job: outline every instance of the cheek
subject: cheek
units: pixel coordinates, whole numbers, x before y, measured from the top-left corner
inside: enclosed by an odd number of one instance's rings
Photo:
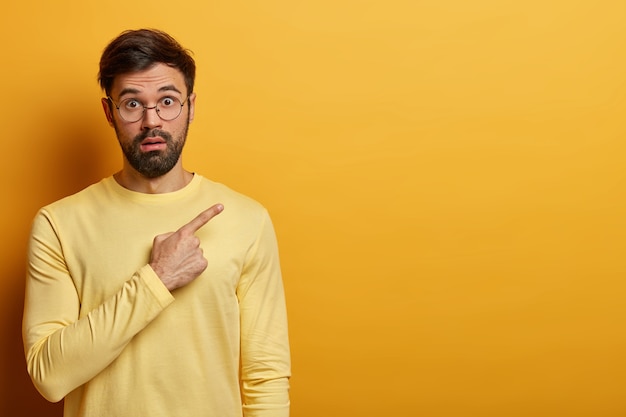
[[[187,120],[183,119],[181,123],[177,123],[174,125],[170,126],[169,131],[166,127],[165,129],[176,139],[182,139],[186,136],[189,123]]]
[[[126,142],[131,142],[138,133],[135,129],[130,129],[127,125],[118,123],[114,121],[113,126],[115,130],[117,138],[121,143]]]

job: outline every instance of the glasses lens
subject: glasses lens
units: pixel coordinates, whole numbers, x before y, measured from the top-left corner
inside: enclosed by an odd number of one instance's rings
[[[169,97],[163,97],[157,105],[157,110],[159,115],[163,120],[168,121],[172,120],[178,117],[182,110],[182,103],[177,99]]]
[[[144,111],[144,107],[142,103],[137,100],[133,99],[126,99],[121,102],[118,108],[121,117],[125,120],[129,122],[135,122],[141,119],[143,115]]]

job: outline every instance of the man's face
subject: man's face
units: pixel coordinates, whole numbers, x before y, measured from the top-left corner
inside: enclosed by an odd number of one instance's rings
[[[185,142],[189,124],[193,119],[194,111],[195,93],[188,98],[190,104],[186,104],[187,91],[183,75],[178,69],[159,63],[147,70],[118,76],[115,78],[110,96],[115,103],[111,109],[108,100],[103,99],[103,106],[109,123],[114,127],[125,158],[125,164],[147,178],[156,178],[169,172],[179,161]],[[167,121],[160,118],[154,106],[159,103],[178,103],[185,103],[179,116],[173,120]],[[123,119],[115,106],[128,107],[141,105],[152,108],[144,110],[143,116],[137,121],[128,121]]]

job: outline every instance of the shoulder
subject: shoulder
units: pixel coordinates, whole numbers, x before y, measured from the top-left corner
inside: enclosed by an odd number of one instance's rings
[[[251,213],[259,212],[258,213],[266,212],[265,207],[259,202],[254,199],[231,188],[221,183],[210,180],[204,177],[200,177],[200,188],[202,195],[209,197],[217,203],[222,203],[224,206],[238,211],[243,211]]]
[[[101,199],[106,198],[108,186],[107,185],[111,178],[106,178],[85,188],[73,194],[60,199],[49,204],[41,208],[41,211],[48,212],[53,212],[70,210],[74,208],[83,208],[92,204],[98,204]]]
[[[268,210],[260,203],[254,199],[235,190],[223,184],[202,178],[200,188],[199,186],[200,194],[198,200],[204,200],[203,207],[209,207],[214,204],[221,203],[224,207],[224,211],[212,223],[217,227],[225,227],[228,231],[234,235],[249,235],[254,239],[257,234],[262,230],[273,227]]]

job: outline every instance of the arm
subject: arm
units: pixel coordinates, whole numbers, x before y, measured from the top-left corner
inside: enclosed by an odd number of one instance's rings
[[[23,329],[24,345],[28,371],[36,387],[45,398],[51,401],[58,401],[74,389],[90,380],[110,364],[122,351],[129,341],[173,301],[173,297],[161,282],[150,266],[146,265],[133,274],[115,294],[98,307],[79,318],[80,308],[80,299],[64,259],[62,247],[56,232],[54,224],[44,210],[35,219],[29,245]]]
[[[223,209],[222,204],[215,204],[175,232],[163,234],[155,237],[149,264],[142,267],[123,283],[117,292],[91,311],[81,313],[79,292],[65,260],[64,250],[69,251],[77,248],[64,248],[53,220],[44,209],[35,218],[29,247],[23,332],[28,371],[36,387],[44,397],[51,401],[58,401],[74,389],[92,379],[118,357],[126,345],[170,304],[175,300],[169,291],[192,282],[206,268],[207,262],[199,246],[199,239],[193,234]],[[81,277],[84,282],[87,277]]]
[[[289,413],[289,393],[290,359],[285,301],[276,241],[273,228],[269,216],[265,213],[264,221],[256,241],[249,251],[237,292],[240,304],[241,326],[241,352],[243,400],[244,417],[287,417]]]

